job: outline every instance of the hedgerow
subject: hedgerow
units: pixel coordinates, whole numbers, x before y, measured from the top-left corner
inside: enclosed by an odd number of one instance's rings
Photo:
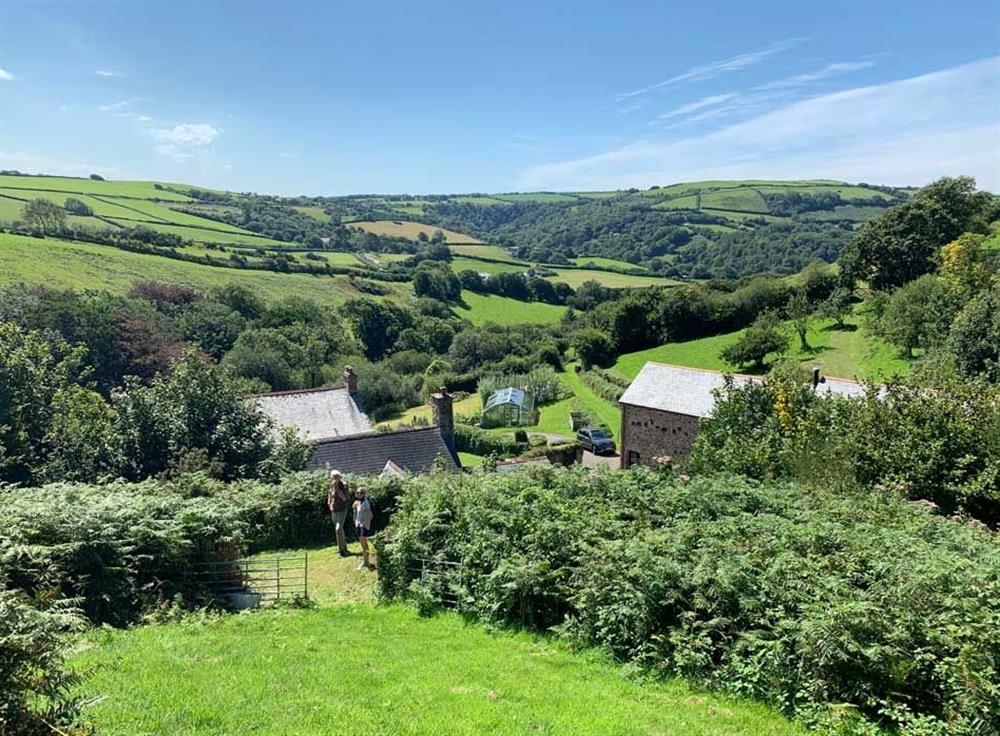
[[[1000,544],[991,532],[937,516],[922,506],[877,494],[821,491],[790,483],[763,483],[730,475],[689,479],[644,471],[610,474],[542,470],[508,476],[446,477],[409,480],[391,528],[378,538],[381,592],[390,598],[415,592],[438,603],[455,600],[465,613],[491,622],[553,630],[659,672],[694,677],[714,687],[768,700],[815,725],[863,735],[888,725],[909,734],[993,735],[1000,726]],[[455,573],[433,576],[424,585],[414,578],[427,560],[460,563]]]
[[[158,602],[197,594],[187,584],[192,565],[205,560],[226,559],[260,550],[303,546],[331,540],[332,525],[325,507],[328,480],[321,474],[299,473],[273,485],[254,481],[224,484],[197,473],[173,482],[116,483],[111,485],[55,484],[41,487],[0,489],[0,585],[24,591],[31,597],[76,598],[90,622],[117,625],[131,624]],[[392,480],[375,480],[365,483],[382,522],[391,514],[399,485]]]

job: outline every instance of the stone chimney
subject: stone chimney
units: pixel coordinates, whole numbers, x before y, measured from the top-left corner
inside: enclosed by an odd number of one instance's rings
[[[343,381],[349,392],[353,394],[358,391],[358,377],[353,367],[349,365],[346,365],[342,377]]]
[[[453,400],[452,396],[448,393],[447,388],[442,386],[438,391],[430,396],[430,401],[432,412],[433,424],[440,428],[442,436],[450,446],[453,440],[454,427]]]

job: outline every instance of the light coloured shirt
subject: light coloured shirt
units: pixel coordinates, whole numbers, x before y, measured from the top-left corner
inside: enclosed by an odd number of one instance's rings
[[[365,498],[364,499],[355,501],[353,505],[354,509],[355,524],[363,526],[367,528],[371,526],[374,515],[369,499]]]

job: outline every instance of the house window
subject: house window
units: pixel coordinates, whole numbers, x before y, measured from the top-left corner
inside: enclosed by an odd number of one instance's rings
[[[632,467],[640,463],[640,454],[634,450],[630,450],[627,454],[626,467]]]

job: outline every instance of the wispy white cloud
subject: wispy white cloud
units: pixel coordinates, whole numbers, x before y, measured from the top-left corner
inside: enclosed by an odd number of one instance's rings
[[[119,72],[111,70],[100,69],[95,71],[95,75],[104,78],[120,78],[125,76],[124,73]]]
[[[187,160],[197,155],[208,152],[210,145],[223,133],[222,129],[207,123],[183,123],[170,128],[152,129],[151,133],[159,143],[154,149],[157,153],[179,162]]]
[[[566,190],[621,188],[709,178],[833,178],[894,184],[919,184],[947,174],[972,174],[982,187],[1000,192],[1000,124],[996,112],[1000,103],[1000,58],[996,57],[894,82],[846,90],[802,100],[706,134],[663,140],[640,140],[597,155],[535,167],[523,173],[518,188]]]
[[[134,100],[121,100],[111,103],[104,104],[99,106],[100,111],[105,112],[120,112],[128,109],[134,102]]]
[[[716,95],[707,96],[695,101],[683,104],[657,117],[664,120],[688,115],[702,109],[716,106],[739,97],[738,93],[725,93]]]
[[[772,89],[786,87],[792,87],[810,84],[847,73],[863,70],[875,66],[875,61],[867,60],[831,63],[813,72],[799,74],[761,85],[756,89]]]
[[[13,81],[14,77],[11,73],[4,69],[0,67],[0,81]]]
[[[727,58],[691,67],[678,74],[660,82],[635,90],[618,94],[615,100],[620,101],[645,94],[658,89],[681,82],[707,79],[731,72],[741,70],[760,63],[772,56],[790,48],[798,43],[798,39],[788,39],[756,51],[748,52]]]

